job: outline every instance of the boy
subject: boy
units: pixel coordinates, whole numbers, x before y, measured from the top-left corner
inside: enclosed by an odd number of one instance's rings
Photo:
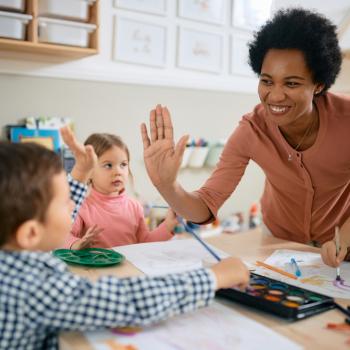
[[[106,276],[93,283],[68,271],[66,265],[51,255],[50,251],[58,247],[62,244],[70,230],[71,222],[71,213],[74,207],[66,177],[58,157],[52,152],[38,145],[29,143],[21,144],[0,143],[0,216],[1,220],[0,241],[0,349],[58,349],[58,332],[70,330],[86,331],[106,327],[113,327],[147,325],[180,313],[186,312],[209,304],[214,297],[215,289],[237,285],[243,288],[248,283],[249,273],[241,261],[234,258],[225,259],[210,269],[198,269],[186,273],[154,278],[138,277],[120,279],[115,277]],[[85,184],[96,159],[93,149],[77,143],[68,128],[62,130],[62,136],[75,155],[76,165],[68,178],[73,198],[77,208],[84,198],[86,189]]]

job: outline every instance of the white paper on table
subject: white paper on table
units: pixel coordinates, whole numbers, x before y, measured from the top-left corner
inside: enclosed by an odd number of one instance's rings
[[[293,285],[318,293],[326,295],[335,298],[339,298],[350,299],[350,262],[343,262],[341,265],[341,277],[345,280],[345,284],[349,287],[338,287],[333,284],[336,277],[336,269],[328,266],[324,264],[320,254],[316,253],[292,250],[276,250],[270,257],[265,260],[266,263],[280,268],[286,270],[290,262],[291,258],[294,258],[299,266],[302,275],[296,280],[292,279],[270,270],[257,266],[254,272]]]
[[[85,336],[95,350],[112,350],[108,343],[113,340],[120,344],[130,344],[136,347],[140,350],[153,350],[157,349],[166,350],[192,350],[196,349],[205,350],[225,350],[229,349],[242,350],[259,350],[263,349],[276,350],[300,350],[302,347],[283,336],[241,314],[233,309],[216,302],[210,306],[187,314],[180,315],[156,325],[148,327],[140,332],[133,335],[117,335],[107,330],[85,333]]]
[[[158,242],[144,243],[115,247],[114,250],[126,256],[126,258],[140,270],[147,275],[155,276],[156,275],[162,275],[170,273],[178,273],[209,265],[217,262],[213,256],[198,242],[193,239],[181,239],[177,240]],[[208,244],[217,254],[221,259],[229,256],[228,254]]]

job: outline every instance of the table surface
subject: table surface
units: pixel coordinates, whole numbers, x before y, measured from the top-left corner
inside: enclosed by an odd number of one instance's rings
[[[338,350],[345,349],[349,349],[350,345],[346,343],[350,336],[350,332],[347,334],[338,331],[326,329],[327,323],[339,323],[344,322],[345,316],[339,311],[334,309],[312,317],[296,322],[290,322],[269,314],[235,303],[224,303],[228,306],[233,308],[247,317],[260,323],[285,336],[301,345],[306,349],[328,349],[335,348]],[[258,228],[247,232],[235,234],[222,234],[218,236],[207,238],[207,242],[231,255],[240,257],[245,261],[254,263],[257,260],[264,260],[269,256],[277,249],[290,249],[315,252],[319,252],[319,249],[298,243],[281,240],[269,235],[263,234]],[[103,275],[114,275],[120,277],[143,275],[136,267],[126,260],[122,265],[114,267],[96,269],[80,267],[70,267],[71,271],[82,276],[86,277],[92,281]],[[77,332],[65,332],[60,337],[60,349],[68,350],[72,349],[85,350],[93,350],[82,334]],[[346,307],[350,300],[337,299],[338,303]]]

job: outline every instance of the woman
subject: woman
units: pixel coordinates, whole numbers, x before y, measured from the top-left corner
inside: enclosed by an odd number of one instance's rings
[[[256,162],[266,174],[265,188],[261,200],[263,220],[268,230],[276,237],[322,247],[322,255],[325,263],[335,267],[344,259],[350,242],[350,110],[350,99],[327,92],[341,69],[341,55],[336,34],[336,27],[328,20],[319,14],[302,9],[289,9],[280,11],[258,31],[249,46],[250,65],[259,78],[258,92],[261,102],[252,112],[245,115],[227,143],[216,168],[212,175],[198,191],[187,193],[176,180],[187,139],[184,135],[174,147],[172,125],[168,110],[158,105],[150,114],[150,140],[145,125],[141,126],[144,148],[145,165],[152,182],[175,211],[189,220],[199,223],[206,223],[214,219],[220,206],[233,192],[240,180],[250,159]],[[333,239],[336,225],[340,227],[341,249],[337,257]]]

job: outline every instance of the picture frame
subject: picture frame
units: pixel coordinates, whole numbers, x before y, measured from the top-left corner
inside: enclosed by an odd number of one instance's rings
[[[258,29],[261,25],[265,23],[270,16],[272,4],[272,0],[261,0],[257,1],[251,0],[233,0],[232,11],[232,26],[234,27],[252,31]]]
[[[157,67],[164,67],[166,64],[166,47],[167,27],[157,24],[149,23],[133,19],[123,17],[115,16],[114,35],[113,59],[124,62]]]
[[[151,14],[165,16],[167,13],[167,0],[114,0],[114,7],[129,10],[141,12]]]
[[[238,75],[250,77],[254,77],[254,74],[248,62],[248,56],[249,52],[248,43],[252,38],[252,36],[241,34],[236,33],[231,35],[230,56],[230,73],[234,75]]]
[[[10,137],[11,142],[17,143],[34,142],[46,147],[51,150],[57,152],[60,150],[61,146],[60,138],[60,134],[58,129],[28,129],[24,127],[11,127],[9,131]]]
[[[225,23],[225,0],[204,0],[200,1],[196,0],[178,0],[178,16],[182,18],[199,21],[205,22],[213,24],[222,25]]]
[[[184,28],[180,27],[178,30],[178,44],[177,67],[199,71],[215,73],[220,73],[222,70],[223,48],[223,38],[222,34],[200,31],[190,28]]]

